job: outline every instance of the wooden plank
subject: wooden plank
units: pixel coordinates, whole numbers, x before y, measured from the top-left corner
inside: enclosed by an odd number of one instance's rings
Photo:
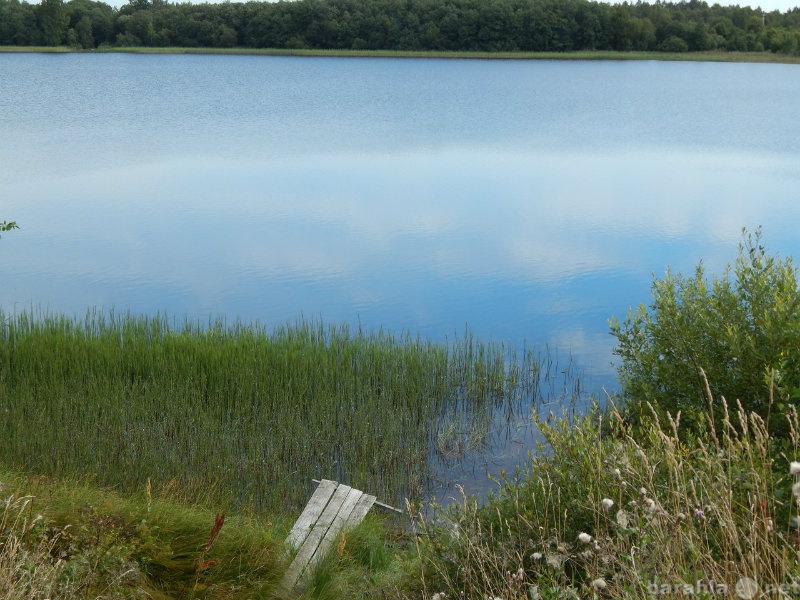
[[[338,486],[337,482],[329,480],[322,480],[317,487],[309,501],[287,537],[287,543],[294,549],[298,549],[305,539],[323,511]]]
[[[377,504],[375,496],[364,493],[354,488],[329,480],[322,480],[298,519],[286,540],[297,552],[282,581],[283,587],[288,590],[293,589],[304,573],[315,566],[338,540],[342,532],[358,525],[364,518],[372,506]]]
[[[365,493],[363,493],[350,515],[344,527],[348,529],[357,526],[363,520],[370,509],[376,502],[376,497]]]
[[[338,541],[339,536],[348,522],[354,509],[363,495],[363,493],[359,490],[351,488],[334,519],[324,536],[320,541],[316,551],[310,560],[307,568],[311,569],[323,558],[333,544]]]
[[[376,499],[373,504],[375,506],[385,510],[394,512],[400,514],[404,514],[404,511],[395,507],[389,505],[381,502]],[[319,485],[320,481],[312,478],[312,482],[313,482]]]
[[[294,587],[308,564],[314,556],[318,546],[340,509],[352,488],[344,485],[339,485],[334,492],[327,505],[303,542],[283,579],[284,588],[290,589]]]

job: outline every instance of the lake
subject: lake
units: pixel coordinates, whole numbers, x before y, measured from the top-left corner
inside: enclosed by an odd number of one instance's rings
[[[800,256],[800,67],[795,65],[608,61],[546,61],[95,54],[0,54],[0,220],[16,220],[22,228],[0,240],[0,307],[7,312],[31,309],[79,315],[93,307],[203,321],[217,317],[276,324],[303,318],[413,334],[442,342],[470,332],[480,339],[550,350],[571,358],[583,374],[587,395],[615,387],[608,319],[650,299],[651,277],[672,269],[689,273],[701,258],[712,274],[734,259],[742,229],[761,226],[770,252]]]

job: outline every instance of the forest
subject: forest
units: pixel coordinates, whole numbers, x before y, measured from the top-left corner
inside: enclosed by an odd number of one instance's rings
[[[607,4],[585,0],[299,0],[272,2],[172,3],[162,0],[132,0],[118,9],[97,0],[42,0],[38,5],[16,0],[0,0],[0,46],[67,46],[77,49],[128,47],[233,48],[488,52],[651,51],[676,52],[710,51],[763,52],[800,55],[800,7],[784,13],[743,6],[709,5],[704,1]]]

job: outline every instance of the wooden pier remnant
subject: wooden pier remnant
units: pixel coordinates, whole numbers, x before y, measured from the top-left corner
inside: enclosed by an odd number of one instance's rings
[[[304,573],[311,570],[321,560],[343,532],[356,526],[362,521],[372,506],[376,504],[395,510],[391,507],[376,502],[376,497],[346,485],[330,480],[321,480],[288,536],[287,543],[296,553],[282,581],[283,588],[293,589]]]

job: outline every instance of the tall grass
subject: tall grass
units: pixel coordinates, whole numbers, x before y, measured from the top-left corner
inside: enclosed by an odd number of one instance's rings
[[[519,358],[501,346],[481,343],[467,334],[450,344],[436,344],[415,338],[300,321],[269,330],[257,324],[214,322],[176,324],[163,316],[147,317],[90,310],[83,319],[29,312],[0,316],[0,425],[5,434],[0,441],[0,461],[28,471],[56,475],[79,473],[126,490],[141,490],[149,478],[155,486],[177,486],[190,498],[237,510],[265,510],[299,506],[307,500],[311,478],[335,478],[365,489],[392,503],[420,495],[426,482],[441,420],[470,424],[491,420],[500,408],[536,400],[541,384],[541,366],[530,352]]]
[[[685,439],[678,435],[677,418],[665,429],[654,414],[634,436],[621,426],[616,412],[570,419],[540,420],[538,424],[548,442],[513,476],[508,477],[488,504],[481,506],[464,495],[457,504],[431,518],[422,516],[419,552],[422,562],[423,597],[508,598],[625,598],[680,597],[728,598],[797,597],[800,591],[800,433],[796,409],[789,409],[789,438],[773,438],[760,417],[737,406],[724,410],[724,423],[714,423],[710,409],[705,426],[697,438]],[[603,423],[603,417],[613,419],[612,428]]]
[[[286,597],[278,585],[287,561],[279,528],[263,521],[236,515],[226,518],[207,509],[172,503],[168,497],[156,498],[149,492],[124,496],[91,487],[76,479],[54,480],[41,477],[29,478],[4,470],[0,474],[4,503],[0,505],[0,598],[13,600],[92,598],[96,599],[145,598],[163,600],[171,598],[264,599]]]

